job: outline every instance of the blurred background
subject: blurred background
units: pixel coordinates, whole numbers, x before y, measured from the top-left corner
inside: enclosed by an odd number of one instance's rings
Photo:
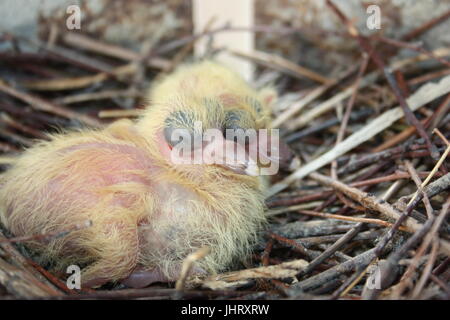
[[[102,40],[139,51],[146,42],[153,39],[156,50],[170,40],[182,38],[193,34],[194,30],[199,33],[209,23],[208,30],[220,29],[227,25],[232,27],[257,28],[249,31],[225,31],[216,33],[216,38],[222,34],[231,34],[240,42],[237,46],[249,50],[244,41],[255,42],[250,45],[260,50],[278,54],[289,60],[323,73],[339,72],[333,68],[337,65],[344,65],[354,61],[357,42],[349,42],[343,24],[326,5],[325,0],[245,0],[241,1],[141,0],[122,1],[118,0],[2,0],[0,4],[1,19],[0,30],[13,32],[18,35],[38,37],[43,41],[49,41],[49,37],[58,32],[67,32],[66,20],[69,16],[66,9],[71,5],[79,5],[82,19],[80,32]],[[339,6],[355,24],[363,34],[380,33],[389,37],[397,38],[434,17],[438,16],[450,8],[450,0],[379,0],[375,1],[357,0],[337,1]],[[450,41],[450,21],[445,21],[417,39],[423,41],[426,46],[437,47],[448,45]],[[381,29],[370,30],[367,26],[368,13],[367,8],[371,5],[378,5],[381,10]],[[172,55],[176,54],[176,48],[166,53]],[[194,15],[194,7],[203,14]],[[239,38],[243,34],[251,34],[246,39]],[[225,2],[219,9],[214,10],[219,4]],[[230,11],[223,10],[224,7],[230,7]]]

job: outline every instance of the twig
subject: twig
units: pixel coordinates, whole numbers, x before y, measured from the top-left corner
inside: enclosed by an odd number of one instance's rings
[[[445,98],[443,102],[439,105],[435,112],[431,117],[430,123],[427,125],[428,129],[428,131],[433,131],[433,130],[438,128],[440,123],[444,120],[446,114],[448,114],[450,109],[450,94],[445,97]]]
[[[50,47],[45,44],[41,42],[27,37],[14,35],[7,33],[12,37],[20,40],[25,41],[35,47],[46,52],[54,59],[55,57],[66,62],[73,64],[77,66],[82,67],[91,71],[108,73],[112,70],[112,66],[104,62],[94,58],[87,56],[75,51],[65,48],[54,45]]]
[[[363,224],[360,223],[356,225],[329,247],[320,255],[310,262],[309,264],[302,273],[297,276],[299,277],[303,277],[313,271],[319,265],[334,254],[338,250],[349,241],[355,237],[360,231]]]
[[[246,53],[233,50],[227,50],[236,56],[248,59],[288,74],[297,78],[302,79],[306,77],[313,80],[323,84],[328,84],[335,83],[337,80],[327,78],[313,71],[292,62],[277,55],[259,51],[254,51],[251,53]]]
[[[42,80],[24,81],[20,84],[24,87],[32,90],[49,91],[53,91],[70,90],[83,88],[104,81],[112,76],[121,76],[134,73],[136,70],[136,65],[131,63],[113,69],[110,73],[99,73],[95,75],[78,77],[66,78],[61,78],[46,80]]]
[[[363,53],[363,60],[360,67],[355,81],[353,87],[353,92],[348,102],[341,124],[339,131],[337,135],[336,144],[339,144],[343,140],[347,126],[356,98],[362,77],[367,67],[369,60],[369,56]]]
[[[292,206],[275,209],[271,209],[266,211],[266,213],[265,213],[267,217],[271,217],[288,212],[293,211],[308,209],[312,209],[319,205],[320,205],[321,202],[311,202],[303,204],[299,204]]]
[[[354,86],[349,86],[349,87],[330,98],[316,106],[288,124],[287,129],[291,131],[298,129],[310,123],[314,119],[330,110],[334,107],[340,102],[348,98],[353,94],[354,90]],[[377,80],[379,76],[379,72],[371,72],[361,79],[358,89],[362,89],[372,84]]]
[[[360,130],[354,133],[339,144],[318,158],[301,167],[282,181],[274,185],[268,190],[267,195],[271,196],[288,187],[294,181],[302,178],[320,168],[364,142],[368,140],[383,130],[402,117],[403,113],[401,108],[397,107],[382,114]],[[450,92],[450,76],[447,76],[438,83],[424,85],[408,98],[408,103],[412,110],[415,110],[427,103],[449,92]]]
[[[409,124],[414,126],[419,134],[425,141],[433,159],[437,159],[439,156],[435,146],[431,142],[429,137],[420,121],[418,121],[414,114],[411,110],[397,85],[397,83],[392,75],[392,71],[390,69],[384,68],[384,73],[386,78],[398,100],[403,111],[406,119]],[[381,64],[380,67],[385,65]]]
[[[5,262],[0,257],[0,262],[2,265],[0,268],[0,278],[7,282],[2,282],[2,284],[11,289],[13,293],[16,292],[23,297],[28,297],[32,298],[34,294],[41,296],[49,296],[61,293],[51,284],[34,268],[29,264],[29,260],[22,256],[12,244],[8,243],[0,243],[0,248],[4,250],[9,261],[10,261],[15,265],[13,266]],[[6,239],[0,230],[0,240]]]
[[[408,41],[418,36],[427,31],[433,27],[443,22],[449,18],[450,16],[450,9],[443,14],[428,21],[422,25],[402,36],[402,40]]]
[[[29,264],[33,266],[36,269],[48,280],[56,287],[60,289],[62,291],[68,294],[76,294],[76,292],[68,288],[66,283],[65,283],[43,268],[43,267],[31,260],[28,260]]]
[[[450,287],[445,283],[438,277],[432,274],[430,275],[430,279],[434,281],[436,283],[445,291],[446,295],[446,300],[449,300],[450,298]]]
[[[404,130],[395,136],[384,142],[380,145],[372,149],[371,151],[377,153],[383,151],[396,145],[402,142],[414,134],[417,130],[418,129],[414,126],[410,126],[410,127]],[[431,120],[431,117],[428,118],[421,121],[421,122],[424,126],[430,118]]]
[[[98,92],[84,93],[66,96],[59,98],[55,98],[54,102],[62,104],[69,104],[98,100],[109,99],[121,97],[138,97],[139,93],[134,90],[125,89],[127,90],[106,90]]]
[[[431,254],[430,252],[430,257],[424,268],[422,275],[419,280],[416,286],[411,294],[411,299],[417,299],[419,295],[423,289],[431,274],[432,269],[437,257],[439,249],[439,243],[438,241],[434,241],[432,245]]]
[[[426,210],[428,218],[430,218],[433,214],[433,209],[430,202],[428,197],[423,191],[423,189],[421,185],[422,182],[417,174],[417,173],[410,161],[405,161],[405,165],[408,171],[411,175],[411,176],[423,198],[423,200]]]
[[[347,281],[342,284],[342,286],[335,291],[332,296],[332,299],[337,299],[338,297],[342,297],[344,296],[353,289],[356,284],[358,284],[367,272],[370,267],[375,263],[376,263],[376,259],[373,261],[368,265],[360,271],[355,272],[352,276],[352,277],[348,278]]]
[[[370,43],[365,37],[361,36],[353,24],[331,0],[326,0],[327,4],[347,26],[349,34],[358,41],[363,51],[370,55],[372,59],[379,68],[384,74],[405,115],[406,120],[412,125],[416,127],[417,131],[420,135],[425,140],[431,155],[435,160],[438,156],[437,151],[433,147],[429,137],[420,122],[416,118],[399,88],[395,79],[392,75],[393,70],[387,67],[381,58],[376,52]],[[432,58],[436,58],[433,54]]]
[[[179,63],[181,63],[192,50],[197,42],[200,38],[201,37],[194,37],[184,45],[175,55],[171,62],[171,64],[170,68],[166,69],[165,72],[168,73],[174,70]],[[216,20],[217,17],[214,16],[210,18],[210,19],[205,25],[202,34],[206,34],[210,31],[211,27]]]
[[[48,297],[54,294],[59,294],[59,292],[54,290],[49,291],[47,287],[36,279],[30,274],[24,270],[12,265],[8,264],[4,260],[0,258],[0,282],[7,290],[9,292],[14,295],[15,298],[26,298],[30,299],[38,297]]]
[[[18,122],[7,114],[2,112],[0,115],[0,119],[7,124],[14,128],[30,135],[36,138],[43,139],[48,139],[48,136],[43,133],[42,132],[31,127],[30,127]]]
[[[390,255],[386,261],[386,270],[381,276],[380,282],[384,284],[385,288],[391,285],[395,277],[391,276],[396,274],[395,269],[396,269],[401,258],[405,256],[410,249],[417,245],[422,238],[427,234],[433,225],[435,220],[435,216],[431,217],[433,218],[427,220],[425,224],[416,232],[398,249],[392,253]],[[375,299],[381,291],[373,291],[367,299]]]
[[[446,75],[450,74],[450,69],[442,69],[444,70],[440,70],[433,72],[427,73],[416,77],[409,80],[407,82],[409,86],[412,86],[420,84],[424,82],[430,81],[436,78],[440,78]]]
[[[82,224],[77,224],[72,227],[67,229],[63,231],[53,232],[41,234],[26,236],[21,236],[9,238],[1,239],[0,237],[0,243],[12,243],[32,241],[45,241],[63,237],[74,231],[76,231],[91,227],[92,225],[92,220],[88,220]]]
[[[130,61],[134,61],[139,60],[140,54],[128,49],[123,48],[118,46],[101,42],[96,39],[92,39],[84,35],[77,33],[72,32],[68,32],[62,36],[62,40],[67,44],[75,47],[105,55],[110,56],[124,60]],[[171,64],[168,60],[161,58],[157,57],[153,57],[147,60],[147,64],[149,67],[156,68],[161,70],[165,70],[169,68]]]
[[[313,211],[307,210],[300,210],[297,212],[304,214],[326,218],[336,219],[340,220],[365,223],[374,224],[380,225],[386,227],[392,227],[392,223],[387,222],[379,219],[368,218],[356,217],[339,215]],[[409,229],[402,227],[400,227],[401,230],[406,231],[410,231]]]
[[[4,92],[29,104],[36,110],[48,112],[57,115],[61,116],[68,119],[74,119],[78,120],[82,123],[86,124],[93,127],[100,127],[103,125],[97,120],[87,115],[82,114],[68,109],[62,106],[55,104],[33,95],[27,93],[21,92],[14,88],[8,85],[0,80],[0,91]]]
[[[300,244],[294,240],[286,238],[272,232],[268,232],[269,237],[282,243],[284,243],[290,246],[295,250],[302,254],[303,255],[312,259],[314,259],[317,255],[310,250],[304,247]]]
[[[272,250],[274,241],[272,240],[274,239],[269,239],[263,252],[261,255],[261,261],[264,267],[269,265],[270,253]]]
[[[317,173],[313,173],[309,176],[324,185],[332,187],[337,190],[342,192],[349,197],[358,202],[368,209],[376,211],[380,213],[389,218],[397,220],[402,214],[396,210],[389,204],[385,202],[381,201],[374,196],[366,193],[360,190],[353,187],[350,187],[336,180],[322,175]],[[409,219],[405,222],[405,226],[408,230],[410,232],[417,230],[421,225],[413,220]]]
[[[295,277],[298,272],[305,268],[308,264],[305,260],[299,259],[293,261],[285,262],[278,265],[267,266],[231,272],[212,276],[202,281],[201,282],[202,286],[208,288],[215,290],[241,286],[248,284],[251,279],[282,279]]]
[[[281,225],[272,225],[269,231],[290,239],[308,237],[322,235],[326,235],[346,232],[350,229],[354,227],[355,223],[351,222],[347,222],[338,220],[313,220],[309,221],[299,221],[288,223]]]
[[[433,222],[432,226],[430,230],[426,235],[426,237],[422,244],[417,251],[417,253],[414,257],[407,270],[397,286],[395,291],[391,294],[395,297],[399,297],[405,289],[409,282],[407,281],[411,276],[415,269],[419,260],[428,248],[432,240],[437,238],[436,235],[446,217],[449,212],[450,204],[450,197],[448,197],[446,202],[443,206],[441,211],[438,217]]]
[[[98,117],[101,118],[121,118],[134,117],[138,117],[142,115],[144,110],[140,109],[130,109],[124,110],[120,109],[118,110],[103,110],[99,112]]]
[[[376,178],[350,183],[349,186],[355,187],[359,187],[368,185],[377,184],[390,181],[396,181],[400,179],[404,179],[411,178],[411,174],[410,174],[406,172],[398,172],[393,174]],[[429,172],[421,172],[417,173],[419,177],[427,177],[429,174]]]
[[[347,104],[343,119],[342,120],[341,125],[338,132],[335,145],[341,143],[344,137],[347,126],[356,98],[362,77],[368,65],[369,60],[369,56],[367,54],[363,54],[363,60],[360,67],[355,81],[353,87],[353,92]],[[331,165],[331,176],[337,180],[337,162],[338,161],[334,160]]]
[[[343,274],[350,272],[357,269],[361,266],[367,265],[376,257],[374,248],[356,256],[348,261],[335,266],[327,270],[309,278],[292,285],[290,291],[292,294],[299,290],[306,291],[310,291],[321,286]]]
[[[183,262],[182,267],[179,278],[176,283],[176,290],[179,291],[183,290],[186,282],[186,280],[195,262],[205,257],[210,252],[210,248],[208,247],[204,247],[199,249],[195,252],[189,255],[185,258]]]
[[[446,150],[444,152],[436,164],[433,168],[429,175],[423,182],[420,186],[422,189],[426,186],[447,157],[450,151],[450,144],[447,140],[440,132],[437,128],[433,131],[435,132],[446,142],[447,146]],[[413,196],[408,204],[408,206],[416,199],[420,191],[418,189]]]
[[[293,133],[285,137],[284,140],[288,143],[290,143],[323,130],[339,124],[342,121],[336,117],[329,120],[323,122],[314,126],[308,127],[302,130],[297,132],[293,132]],[[374,113],[373,109],[362,109],[364,110],[356,111],[351,114],[349,118],[353,121],[357,121],[366,118]]]
[[[307,237],[295,239],[296,242],[301,244],[305,247],[310,248],[310,247],[327,243],[332,243],[339,242],[340,238],[346,236],[341,234],[336,234],[332,235],[328,235],[312,237]],[[380,229],[373,229],[373,230],[361,232],[354,236],[353,241],[359,241],[374,240],[382,235],[384,231]],[[355,224],[352,228],[348,228],[346,232],[350,232],[350,231],[355,229],[359,224]]]
[[[376,36],[376,39],[380,40],[384,42],[398,47],[405,48],[422,53],[423,54],[427,55],[431,58],[436,60],[448,67],[450,67],[450,62],[442,58],[437,56],[431,52],[423,48],[421,44],[417,45],[418,46],[403,41],[392,39],[380,36]]]
[[[301,203],[313,201],[322,199],[327,198],[332,195],[332,192],[328,191],[323,191],[321,192],[316,193],[309,195],[303,196],[285,197],[287,198],[273,199],[275,200],[270,199],[266,201],[266,205],[270,208],[277,207],[282,206],[280,207],[293,205]]]
[[[371,259],[364,260],[359,266],[359,270],[363,270],[372,263],[382,254],[388,242],[391,241],[396,231],[403,222],[407,219],[409,215],[412,211],[416,203],[411,204],[413,205],[408,206],[407,210],[400,216],[390,230],[387,232],[385,234],[379,242],[376,247],[370,250],[365,252]],[[354,281],[358,280],[359,281],[361,274],[364,274],[364,271],[361,273],[358,272],[351,277],[355,280]],[[355,283],[357,282],[352,282]]]
[[[365,154],[361,156],[351,156],[347,164],[343,167],[339,169],[338,174],[350,173],[357,170],[369,165],[383,160],[394,159],[398,157],[405,157],[407,152],[421,150],[426,148],[424,145],[408,143],[403,144],[403,145],[386,150],[380,151],[373,153]],[[337,160],[340,161],[340,159]]]
[[[0,126],[0,136],[9,140],[17,144],[18,145],[26,147],[30,147],[33,143],[30,139],[27,138],[17,134],[7,128],[3,127]]]
[[[335,81],[329,82],[326,84],[319,86],[310,92],[304,97],[300,100],[292,105],[288,109],[277,116],[272,122],[272,126],[275,128],[279,127],[289,119],[291,119],[294,115],[298,113],[307,105],[323,94],[335,85],[346,78],[350,75],[355,71],[355,67],[351,66],[348,70],[338,77]]]
[[[87,300],[100,299],[122,299],[153,298],[176,299],[179,297],[179,291],[171,288],[154,288],[137,289],[107,290],[98,290],[91,293],[74,295],[56,295],[42,298],[46,300],[82,300],[89,299]],[[201,290],[185,290],[182,297],[186,299],[202,299],[214,297],[238,297],[245,294],[254,293],[248,291],[226,290],[211,291]]]

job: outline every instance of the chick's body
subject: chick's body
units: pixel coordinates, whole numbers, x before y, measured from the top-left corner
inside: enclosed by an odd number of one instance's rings
[[[263,128],[268,126],[264,98],[246,84],[238,75],[212,62],[205,62],[181,68],[164,79],[152,89],[150,96],[151,103],[143,117],[136,122],[121,120],[102,130],[90,130],[54,135],[50,141],[39,143],[26,151],[12,168],[3,175],[0,192],[0,221],[16,236],[52,233],[76,229],[65,236],[43,241],[33,241],[26,244],[39,253],[42,261],[52,263],[56,270],[62,270],[70,264],[85,266],[82,273],[82,282],[89,285],[127,278],[139,269],[154,272],[155,280],[173,280],[177,278],[182,260],[190,253],[203,246],[211,247],[211,254],[198,263],[199,269],[209,272],[217,272],[247,255],[258,231],[265,222],[263,210],[263,184],[261,178],[239,174],[218,165],[179,165],[171,163],[169,155],[171,147],[164,138],[164,129],[175,122],[190,126],[190,120],[198,120],[208,127],[222,127],[231,119],[233,124]],[[92,227],[79,229],[74,227],[92,220]],[[230,117],[230,111],[233,116],[237,111],[240,117]]]

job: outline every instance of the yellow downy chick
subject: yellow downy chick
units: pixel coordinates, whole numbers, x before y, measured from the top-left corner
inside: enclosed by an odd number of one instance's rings
[[[269,127],[269,114],[268,105],[275,95],[271,90],[257,92],[249,87],[237,74],[213,62],[208,61],[181,67],[153,87],[149,97],[151,104],[137,122],[121,120],[102,130],[83,130],[53,135],[51,141],[43,141],[25,151],[14,166],[1,177],[0,202],[0,220],[13,235],[18,236],[59,232],[91,220],[92,227],[73,231],[63,237],[46,241],[26,242],[27,246],[38,252],[42,263],[51,263],[55,270],[64,271],[68,265],[75,264],[83,267],[81,279],[83,286],[97,286],[109,281],[123,281],[130,286],[142,287],[156,281],[171,281],[177,279],[183,259],[190,253],[205,245],[211,248],[211,253],[197,264],[196,272],[218,272],[247,257],[259,231],[265,223],[263,190],[265,183],[260,177],[249,175],[250,162],[241,162],[237,165],[212,163],[182,164],[174,163],[171,152],[177,142],[172,140],[174,129],[185,129],[192,138],[202,134],[193,122],[200,121],[204,129],[211,128],[220,130],[242,128],[264,129]],[[209,145],[219,146],[234,145],[245,153],[250,147],[224,138],[214,140]],[[205,157],[218,157],[215,153],[205,153],[201,151]],[[207,149],[209,144],[203,142],[201,146]],[[226,152],[221,157],[230,157]]]

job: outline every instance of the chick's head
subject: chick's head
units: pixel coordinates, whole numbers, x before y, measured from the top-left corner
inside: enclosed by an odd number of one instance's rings
[[[238,100],[236,98],[232,106],[226,104],[221,98],[213,97],[198,97],[194,95],[179,95],[158,106],[154,106],[154,111],[147,114],[140,125],[145,125],[146,136],[154,136],[161,161],[180,170],[206,170],[216,172],[226,169],[232,174],[258,175],[258,170],[259,137],[261,129],[267,129],[268,123],[261,111],[260,103],[256,100],[248,97]]]
[[[183,67],[167,77],[154,87],[150,94],[151,105],[138,123],[144,135],[148,137],[155,136],[162,160],[182,170],[196,170],[195,168],[182,165],[201,165],[201,170],[214,171],[226,169],[230,173],[254,176],[259,175],[261,165],[279,161],[279,156],[272,151],[279,151],[280,143],[278,135],[273,135],[270,129],[270,104],[276,95],[273,89],[264,89],[258,92],[250,87],[240,76],[228,69],[212,62],[207,61],[202,63]]]

